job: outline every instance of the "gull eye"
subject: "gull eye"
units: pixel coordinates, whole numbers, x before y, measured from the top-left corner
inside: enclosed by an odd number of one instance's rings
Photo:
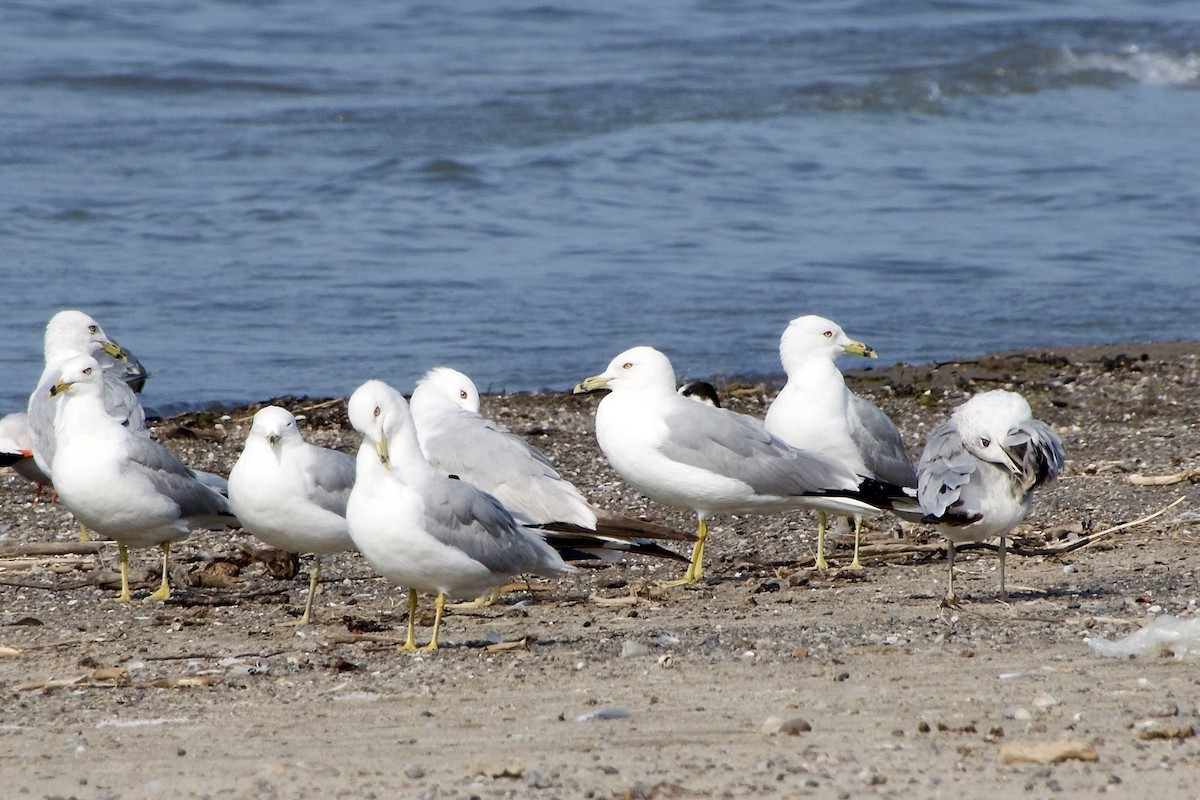
[[[628,370],[632,368],[634,363],[630,362],[625,362],[622,366],[623,371],[624,370]]]
[[[833,337],[833,333],[831,330],[824,331],[822,335],[825,338],[830,339]]]
[[[460,390],[460,399],[465,400],[469,399],[468,398],[468,392],[465,390]]]
[[[376,406],[373,413],[374,417],[378,418],[381,414],[381,408],[378,406]]]
[[[981,437],[980,441],[980,445],[984,448],[990,447],[991,442],[990,438],[985,437]]]
[[[88,331],[93,334],[97,332],[98,328],[97,324],[92,324],[88,326]]]
[[[83,375],[88,375],[92,374],[92,369],[93,368],[89,367],[83,370]]]

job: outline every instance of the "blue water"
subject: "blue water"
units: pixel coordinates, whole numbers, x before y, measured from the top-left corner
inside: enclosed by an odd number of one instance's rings
[[[0,411],[19,408],[41,372],[41,328],[60,307],[86,309],[152,370],[143,402],[158,410],[297,394],[345,396],[367,377],[383,377],[407,392],[428,367],[448,363],[472,375],[483,390],[566,389],[631,344],[653,343],[689,376],[777,373],[777,335],[799,313],[824,313],[879,350],[883,361],[923,362],[1020,347],[1200,338],[1200,2],[1067,2],[606,2],[304,2],[7,3],[0,12],[0,370]]]

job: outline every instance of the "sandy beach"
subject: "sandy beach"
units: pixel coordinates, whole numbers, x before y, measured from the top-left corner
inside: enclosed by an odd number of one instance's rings
[[[845,571],[851,537],[843,526],[832,536],[830,572],[814,572],[815,515],[803,512],[764,517],[718,517],[711,526],[705,583],[663,589],[683,565],[639,558],[587,568],[562,581],[513,581],[497,607],[448,614],[437,653],[396,653],[407,614],[403,591],[379,578],[355,553],[327,559],[313,626],[290,626],[302,609],[309,568],[239,533],[197,534],[172,549],[175,597],[165,604],[141,602],[155,580],[156,552],[134,551],[135,601],[115,604],[117,547],[101,539],[81,545],[73,518],[61,505],[34,501],[33,485],[4,469],[0,481],[0,771],[8,797],[414,798],[995,797],[1200,797],[1200,703],[1196,664],[1162,655],[1111,660],[1093,655],[1086,639],[1121,639],[1164,614],[1197,618],[1200,510],[1200,343],[1167,343],[1030,351],[946,363],[848,372],[849,384],[889,412],[916,457],[928,431],[973,393],[997,387],[1018,390],[1065,441],[1068,463],[1060,481],[1036,494],[1032,513],[1014,535],[1019,554],[1008,561],[1009,603],[996,602],[998,556],[988,549],[963,549],[957,561],[961,608],[941,608],[947,573],[942,541],[931,528],[904,524],[888,514],[867,521],[863,572]],[[599,507],[690,530],[695,519],[639,496],[612,472],[594,441],[595,396],[574,397],[564,392],[484,396],[483,413],[533,442]],[[154,424],[154,434],[192,466],[228,475],[248,430],[255,407],[170,418]],[[358,443],[340,400],[285,398],[310,442],[354,452]],[[721,387],[729,407],[761,417],[778,386],[733,381]],[[433,603],[423,601],[418,638],[428,637]],[[37,551],[58,542],[58,555]]]

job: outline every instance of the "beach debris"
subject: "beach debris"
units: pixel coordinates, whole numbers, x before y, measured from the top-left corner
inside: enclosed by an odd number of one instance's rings
[[[632,716],[632,712],[625,709],[614,707],[608,707],[599,709],[579,715],[576,719],[577,722],[588,722],[602,720],[612,720],[628,718]]]
[[[1001,762],[1007,764],[1031,763],[1042,764],[1056,764],[1071,760],[1090,762],[1099,762],[1099,754],[1088,742],[1072,738],[1046,742],[1018,741],[1005,743],[999,747],[999,757]]]
[[[1192,660],[1200,658],[1200,618],[1183,619],[1167,614],[1158,617],[1151,623],[1120,640],[1112,641],[1101,638],[1089,638],[1084,640],[1094,653],[1102,657],[1125,658],[1172,655],[1176,660]]]

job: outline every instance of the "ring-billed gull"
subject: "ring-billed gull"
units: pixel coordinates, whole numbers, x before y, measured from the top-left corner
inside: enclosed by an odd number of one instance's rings
[[[28,423],[28,415],[24,412],[14,412],[0,419],[0,466],[11,466],[19,475],[37,484],[36,497],[40,498],[44,487],[51,484],[50,479],[38,466],[33,457],[32,441]]]
[[[870,512],[907,500],[899,488],[862,478],[830,457],[793,448],[744,416],[683,397],[676,392],[674,370],[664,353],[641,345],[617,355],[603,373],[586,379],[574,388],[576,393],[610,389],[597,408],[595,425],[598,443],[616,472],[638,491],[665,505],[695,511],[698,517],[697,539],[687,573],[679,583],[691,583],[703,576],[703,557],[708,518],[714,513],[767,513],[804,507],[845,515]]]
[[[170,543],[185,538],[193,528],[236,525],[227,500],[198,481],[172,453],[151,439],[144,429],[124,426],[106,410],[104,374],[98,362],[90,356],[78,356],[65,362],[49,391],[57,404],[55,427],[57,443],[53,477],[61,502],[85,525],[118,541],[122,588],[117,600],[128,600],[131,596],[128,581],[128,547],[161,547],[163,564],[160,586],[148,599],[167,600],[170,595],[167,573]]]
[[[543,453],[520,436],[503,429],[482,416],[479,392],[469,377],[451,368],[439,367],[429,371],[419,380],[409,403],[423,453],[436,470],[457,477],[496,497],[520,523],[556,531],[547,538],[552,545],[611,561],[621,551],[679,560],[683,558],[649,540],[657,538],[691,542],[692,535],[595,509],[572,483],[563,478]]]
[[[355,460],[348,454],[306,443],[300,433],[294,415],[280,406],[266,406],[255,414],[242,452],[228,477],[229,502],[245,530],[271,546],[290,552],[313,554],[314,560],[304,612],[297,624],[304,625],[310,621],[321,568],[320,555],[354,550],[345,517],[347,502],[354,482]]]
[[[549,577],[575,570],[534,531],[519,525],[499,501],[468,483],[439,473],[427,461],[421,451],[411,413],[401,393],[379,380],[367,381],[348,400],[350,424],[364,436],[356,461],[356,479],[347,508],[347,519],[354,544],[378,573],[409,589],[409,611],[406,641],[401,649],[415,649],[415,621],[418,591],[437,594],[434,628],[427,650],[436,650],[447,596],[454,598],[478,597],[512,575],[529,572]]]
[[[50,319],[45,330],[43,345],[45,366],[37,387],[29,397],[28,418],[35,460],[44,473],[52,477],[56,445],[54,421],[56,407],[48,392],[57,380],[67,360],[83,355],[95,357],[103,371],[104,404],[109,414],[123,424],[135,428],[145,428],[144,413],[133,390],[122,378],[124,365],[129,362],[128,352],[110,338],[92,317],[78,310],[65,310],[57,313]]]
[[[767,430],[795,447],[822,453],[838,460],[859,475],[910,488],[916,486],[916,470],[897,427],[878,406],[850,391],[834,362],[839,355],[848,354],[877,358],[875,349],[847,336],[836,323],[819,316],[807,315],[791,320],[781,337],[779,350],[787,381],[767,411],[764,423]],[[828,568],[824,553],[826,514],[818,511],[818,541],[815,568]],[[854,554],[849,569],[862,569],[859,553],[862,520],[860,515],[854,515]]]
[[[1056,479],[1066,459],[1062,441],[1047,424],[1033,418],[1029,404],[1020,394],[997,389],[974,396],[954,411],[949,419],[932,430],[918,465],[918,496],[925,522],[934,524],[948,541],[949,581],[945,604],[957,602],[953,588],[954,544],[1000,536],[1000,600],[1006,599],[1005,576],[1005,535],[1026,517],[1031,507],[1033,490]]]

